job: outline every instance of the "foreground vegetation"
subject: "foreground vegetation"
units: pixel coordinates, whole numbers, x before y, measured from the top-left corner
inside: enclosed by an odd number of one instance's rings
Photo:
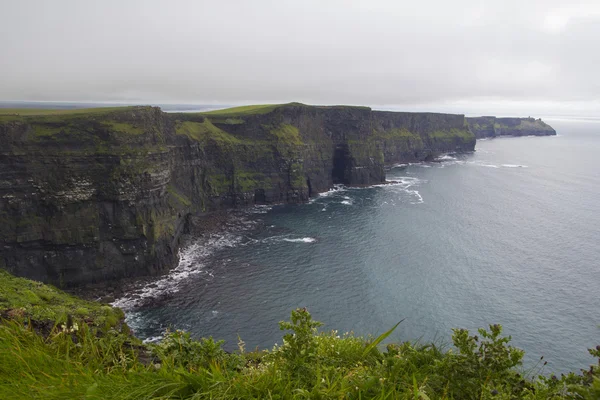
[[[367,339],[348,334],[339,336],[337,332],[318,332],[319,325],[305,308],[292,311],[290,322],[280,322],[280,329],[284,331],[283,344],[267,351],[246,351],[243,340],[238,343],[239,351],[227,353],[221,349],[222,343],[209,338],[196,341],[183,331],[169,331],[161,343],[145,345],[131,335],[125,324],[93,323],[93,318],[103,316],[99,306],[73,298],[47,286],[1,274],[0,311],[3,317],[0,327],[0,399],[304,399],[371,399],[600,399],[600,367],[559,377],[528,376],[521,371],[522,351],[510,346],[510,338],[502,337],[502,328],[495,324],[473,336],[461,329],[453,331],[453,348],[444,349],[432,344],[423,345],[411,343],[391,344],[382,350],[381,343],[393,329],[375,339]],[[35,315],[56,317],[59,322],[47,326],[31,319],[35,307],[54,309],[58,305],[57,310]],[[25,295],[39,303],[33,307],[20,303]],[[74,305],[91,311],[87,316],[72,312]],[[55,294],[45,298],[38,293],[41,288]],[[595,357],[600,358],[600,347],[589,351]]]

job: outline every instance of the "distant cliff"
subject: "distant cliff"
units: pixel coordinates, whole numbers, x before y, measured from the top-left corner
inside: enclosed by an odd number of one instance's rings
[[[487,138],[501,136],[545,136],[556,135],[556,131],[550,126],[540,119],[528,118],[499,118],[491,116],[466,118],[469,125],[476,138]]]
[[[64,286],[158,273],[175,265],[181,236],[186,230],[190,215],[233,207],[284,202],[302,202],[337,183],[359,185],[379,183],[385,180],[384,167],[389,164],[427,160],[441,153],[474,150],[475,138],[462,115],[378,112],[365,107],[316,107],[293,103],[285,105],[244,107],[202,114],[167,114],[154,107],[131,107],[66,111],[38,110],[0,110],[0,267],[19,275]]]

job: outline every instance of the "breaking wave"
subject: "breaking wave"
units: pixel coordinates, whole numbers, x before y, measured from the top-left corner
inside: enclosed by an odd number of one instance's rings
[[[313,243],[317,241],[315,238],[309,237],[302,237],[304,238],[291,239],[287,238],[281,239],[284,241],[294,243]]]
[[[111,305],[126,310],[130,310],[145,305],[151,300],[159,299],[170,295],[179,291],[182,283],[192,276],[200,276],[209,280],[214,277],[211,270],[206,269],[206,260],[218,250],[226,248],[231,248],[241,243],[243,237],[239,235],[225,232],[225,233],[211,235],[206,239],[201,239],[192,243],[180,250],[179,255],[179,261],[178,265],[164,276],[149,282],[144,282],[133,288],[128,288],[127,293],[122,297],[114,301]]]

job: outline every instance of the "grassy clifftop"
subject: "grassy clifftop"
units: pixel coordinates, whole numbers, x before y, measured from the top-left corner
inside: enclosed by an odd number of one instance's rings
[[[526,118],[499,118],[491,116],[486,116],[482,117],[472,117],[466,118],[470,128],[477,138],[491,138],[501,136],[526,136],[530,135],[537,136],[547,136],[556,135],[556,131],[549,125],[539,118],[535,119],[530,117]]]
[[[123,321],[124,315],[121,310],[102,304],[83,300],[70,295],[52,286],[26,279],[15,277],[0,269],[0,315],[4,318],[22,321],[34,321],[39,324],[49,325],[66,323],[70,319],[82,319],[95,326],[105,329],[114,327]]]
[[[384,350],[381,343],[393,329],[377,337],[361,338],[349,333],[318,331],[321,323],[314,321],[306,308],[292,311],[290,321],[280,322],[279,329],[283,331],[282,344],[265,351],[247,351],[241,338],[236,353],[226,353],[221,348],[222,343],[209,338],[194,340],[187,332],[169,331],[160,343],[144,345],[129,334],[128,330],[113,324],[99,323],[104,318],[122,316],[121,312],[110,307],[82,301],[45,285],[0,273],[0,398],[9,399],[347,399],[597,399],[600,394],[600,376],[598,366],[577,374],[555,377],[536,376],[537,370],[523,372],[521,365],[523,351],[510,346],[510,337],[502,337],[502,327],[494,325],[471,336],[466,330],[456,329],[452,336],[453,347],[447,349],[431,344],[400,343],[387,345]],[[59,323],[41,332],[35,318],[45,320],[55,317]],[[600,359],[600,346],[589,353]],[[70,316],[65,320],[61,320],[63,314]]]

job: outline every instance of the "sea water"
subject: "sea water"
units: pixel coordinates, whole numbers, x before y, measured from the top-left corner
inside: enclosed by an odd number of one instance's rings
[[[114,303],[126,309],[128,321],[141,338],[159,338],[166,327],[190,330],[196,337],[209,336],[226,340],[225,348],[235,349],[239,334],[249,348],[269,348],[282,339],[277,323],[288,318],[292,309],[306,306],[316,319],[325,322],[324,328],[364,335],[377,335],[405,319],[388,341],[416,340],[450,344],[452,328],[476,329],[496,322],[504,326],[504,334],[513,336],[513,344],[526,350],[526,367],[534,366],[542,355],[547,362],[546,372],[564,372],[585,367],[594,361],[585,350],[600,343],[600,122],[589,121],[548,120],[558,131],[557,137],[529,137],[480,140],[473,154],[445,155],[435,162],[397,166],[388,171],[387,179],[395,183],[359,189],[339,186],[305,204],[254,208],[236,217],[237,221],[227,231],[201,238],[192,238],[180,253],[180,266],[167,275]],[[136,307],[140,299],[161,298],[152,306]]]

